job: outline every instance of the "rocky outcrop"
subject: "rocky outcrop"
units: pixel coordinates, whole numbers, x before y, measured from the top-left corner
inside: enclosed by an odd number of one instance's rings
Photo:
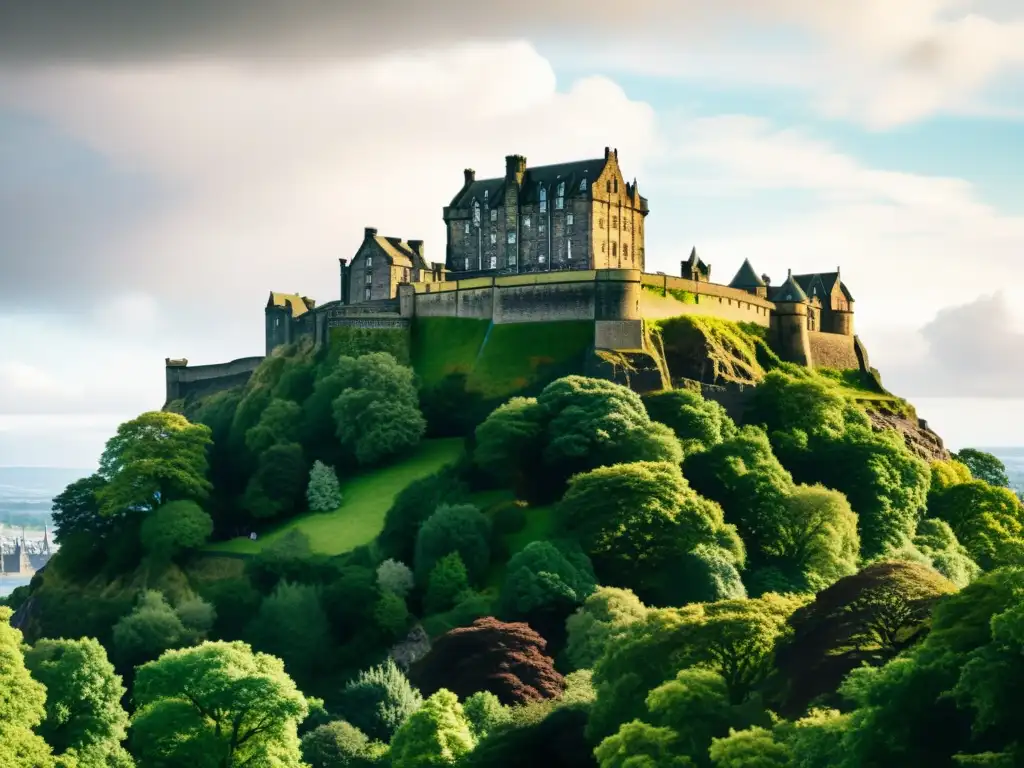
[[[918,418],[912,408],[906,413],[895,407],[889,407],[882,403],[873,403],[867,410],[875,430],[893,429],[902,435],[907,446],[914,454],[928,461],[939,460],[948,460],[950,456],[949,451],[945,448],[941,437],[930,429],[926,421]]]

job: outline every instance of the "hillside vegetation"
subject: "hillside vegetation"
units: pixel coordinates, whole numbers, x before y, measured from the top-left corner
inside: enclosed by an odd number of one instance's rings
[[[0,608],[0,700],[0,765],[21,768],[243,768],[586,766],[590,768],[859,768],[863,766],[1011,766],[1024,764],[1017,693],[1024,682],[1024,509],[996,458],[976,450],[930,460],[868,411],[885,401],[893,413],[906,406],[883,390],[876,376],[796,368],[776,359],[757,328],[687,316],[652,327],[676,387],[645,393],[573,372],[591,331],[568,323],[497,327],[474,321],[417,324],[412,334],[339,333],[329,351],[299,345],[274,352],[243,387],[122,423],[105,447],[96,475],[72,483],[54,502],[59,551],[45,570]],[[711,378],[754,384],[732,415],[693,384]]]

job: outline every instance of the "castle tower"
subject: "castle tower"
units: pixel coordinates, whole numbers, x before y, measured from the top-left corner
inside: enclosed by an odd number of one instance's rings
[[[848,289],[842,282],[839,265],[837,266],[836,275],[836,284],[842,298],[831,312],[831,329],[833,333],[849,336],[854,336],[854,300]]]
[[[790,270],[786,281],[776,289],[772,297],[776,307],[771,318],[771,328],[776,351],[783,360],[812,368],[812,359],[808,331],[808,300],[806,294],[794,278]]]
[[[763,277],[759,277],[747,258],[745,260],[729,285],[730,287],[745,291],[763,298],[767,298],[767,284]]]

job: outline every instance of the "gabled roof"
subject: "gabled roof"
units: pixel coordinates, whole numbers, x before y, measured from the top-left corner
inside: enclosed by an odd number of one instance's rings
[[[429,269],[430,267],[423,256],[419,255],[408,243],[396,237],[389,237],[375,234],[371,239],[383,253],[390,263],[397,266],[408,267],[414,267],[418,269]]]
[[[837,281],[839,282],[840,290],[848,301],[853,301],[853,298],[845,284],[840,280],[840,272],[834,272],[794,275],[794,277],[805,291],[810,295],[815,295],[813,287],[815,280],[819,281],[821,286],[820,292],[827,296],[831,295]]]
[[[589,184],[599,177],[608,160],[603,157],[542,166],[527,167],[524,175],[521,192],[521,202],[537,202],[540,187],[546,188],[549,200],[554,199],[558,182],[565,182],[565,196],[570,197],[579,194],[580,181],[585,178]],[[492,208],[504,200],[505,178],[499,177],[474,181],[455,195],[450,204],[451,207],[466,207],[475,197],[482,205],[485,190],[488,194],[488,202]]]
[[[740,289],[761,288],[766,287],[764,280],[758,276],[747,258],[745,259],[732,281],[730,282],[729,287]]]
[[[290,306],[292,310],[292,314],[293,318],[299,317],[311,309],[312,300],[308,299],[297,294],[289,294],[277,292],[271,292],[267,307],[281,307]]]
[[[786,281],[775,289],[772,294],[771,300],[775,302],[797,302],[806,301],[808,298],[804,291],[791,273],[790,273]]]

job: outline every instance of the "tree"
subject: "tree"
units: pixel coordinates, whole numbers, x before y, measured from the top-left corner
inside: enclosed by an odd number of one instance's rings
[[[312,768],[369,768],[381,764],[381,754],[384,750],[383,745],[372,742],[361,731],[345,721],[339,720],[319,726],[302,737],[301,744],[302,758]]]
[[[392,559],[387,559],[378,566],[377,573],[378,585],[382,591],[391,593],[403,598],[407,596],[414,586],[414,577],[411,570],[403,563]]]
[[[393,642],[404,637],[409,628],[411,617],[404,599],[396,594],[386,591],[380,598],[375,606],[373,615],[375,624],[383,633],[388,642]]]
[[[320,601],[319,587],[281,582],[261,604],[258,613],[246,629],[245,636],[254,648],[281,659],[292,678],[307,686],[314,682],[333,649],[329,622]]]
[[[490,561],[490,547],[491,527],[490,520],[473,505],[464,504],[456,506],[442,505],[425,521],[418,534],[416,543],[415,566],[418,577],[425,580],[438,561],[447,554],[458,552],[473,582],[483,578]]]
[[[34,734],[34,729],[41,724],[46,716],[45,704],[46,690],[43,684],[33,679],[25,665],[22,650],[23,637],[20,631],[11,627],[9,622],[12,614],[9,608],[0,606],[0,702],[0,765],[30,768],[48,768],[53,765],[49,747],[40,735]]]
[[[642,400],[651,419],[670,427],[682,444],[686,456],[714,446],[733,436],[736,431],[736,426],[723,407],[717,402],[705,399],[700,393],[685,389],[672,389],[644,395]]]
[[[622,726],[617,733],[603,740],[595,750],[595,755],[601,768],[692,768],[695,764],[687,757],[679,754],[675,734],[670,728],[652,726],[637,719]]]
[[[287,399],[275,398],[263,410],[256,425],[245,431],[245,446],[253,456],[259,456],[274,445],[298,442],[301,431],[302,409],[297,403]]]
[[[317,460],[311,468],[307,490],[307,501],[310,510],[314,512],[324,512],[333,511],[340,507],[342,502],[342,496],[337,476],[334,469]]]
[[[965,448],[960,451],[951,455],[954,459],[967,467],[972,477],[998,487],[1009,487],[1009,480],[1006,472],[1006,468],[1002,461],[990,453],[971,448]]]
[[[208,642],[196,648],[171,651],[137,669],[133,695],[138,708],[131,723],[131,746],[140,768],[174,765],[187,765],[199,768],[235,768],[257,764],[273,768],[300,768],[301,762],[297,725],[308,713],[307,703],[276,657],[254,652],[243,642]]]
[[[926,557],[930,560],[934,568],[959,588],[963,588],[981,574],[981,569],[974,561],[965,547],[958,541],[949,524],[942,520],[928,518],[919,523],[912,544]]]
[[[424,599],[424,608],[429,613],[438,613],[449,609],[455,605],[463,594],[470,589],[468,573],[458,552],[452,552],[438,560],[430,574]]]
[[[927,621],[939,599],[956,591],[954,585],[935,571],[920,564],[904,562],[880,562],[868,566],[857,573],[843,578],[818,594],[813,601],[795,611],[789,621],[793,633],[778,650],[774,663],[787,684],[783,712],[801,712],[813,699],[833,693],[847,673],[865,663],[880,665],[919,640],[927,628]]]
[[[722,600],[741,599],[747,597],[747,591],[739,572],[742,563],[733,552],[715,544],[701,543],[691,550],[668,562],[662,570],[655,586],[644,593],[647,598],[654,605],[677,606],[692,603],[715,602]],[[759,594],[773,590],[767,588],[759,590]]]
[[[496,695],[488,691],[482,691],[473,694],[464,700],[463,707],[464,714],[469,722],[474,738],[478,741],[484,738],[491,731],[509,722],[512,718],[511,710],[500,702]]]
[[[90,752],[105,755],[119,752],[127,734],[128,716],[120,704],[125,692],[121,677],[116,674],[100,642],[90,638],[75,640],[43,638],[25,654],[25,664],[34,678],[46,687],[46,716],[37,730],[58,755],[73,752]]]
[[[473,453],[473,461],[491,476],[515,489],[528,489],[528,470],[538,468],[535,462],[530,462],[530,457],[538,457],[541,449],[544,431],[543,420],[543,411],[535,398],[513,397],[493,411],[475,430],[475,447]]]
[[[90,536],[102,536],[110,530],[113,520],[100,514],[100,506],[98,494],[107,485],[107,481],[97,473],[87,477],[74,481],[53,499],[51,515],[54,527],[54,542],[63,545],[67,538],[77,534],[84,534]]]
[[[469,724],[454,693],[442,689],[426,700],[421,708],[411,715],[396,733],[391,743],[390,756],[392,768],[432,768],[445,765],[454,765],[474,748],[475,743]]]
[[[97,492],[102,515],[118,515],[130,511],[148,512],[169,501],[182,500],[200,501],[208,496],[211,486],[207,478],[208,467],[207,451],[212,442],[210,429],[204,425],[191,424],[184,416],[168,412],[148,412],[119,426],[116,435],[108,441],[100,460],[99,474],[108,483]]]
[[[945,521],[973,559],[981,568],[988,570],[1004,565],[1024,565],[1024,503],[1008,488],[995,486],[980,480],[950,486],[934,496],[928,511],[930,517]]]
[[[768,593],[757,599],[728,600],[707,604],[693,604],[678,608],[649,610],[644,618],[630,624],[617,642],[610,644],[594,668],[593,678],[597,693],[588,727],[588,734],[594,742],[614,733],[621,725],[645,714],[645,700],[651,690],[683,669],[701,665],[718,672],[724,681],[730,704],[742,704],[773,670],[772,660],[776,644],[788,634],[787,619],[802,602],[799,598]]]
[[[191,644],[198,638],[185,624],[159,591],[149,590],[142,592],[133,611],[119,620],[113,627],[113,643],[114,653],[120,668],[128,670],[144,662],[155,659],[168,650]]]
[[[163,505],[146,517],[141,526],[140,535],[143,546],[151,555],[168,560],[184,551],[198,549],[206,543],[213,531],[213,522],[209,515],[193,501],[175,501]]]
[[[643,618],[647,612],[647,608],[632,591],[613,587],[600,587],[585,600],[582,606],[566,621],[568,640],[566,651],[567,658],[576,669],[591,669],[604,652],[608,645],[621,637],[629,625]]]
[[[375,464],[417,445],[422,438],[427,425],[418,406],[418,396],[411,368],[399,365],[393,356],[382,351],[355,357],[340,357],[336,364],[335,372],[342,384],[342,389],[332,405],[339,442],[352,453],[361,464]]]
[[[420,690],[429,695],[445,688],[464,698],[482,690],[491,691],[505,706],[560,697],[565,687],[564,678],[555,670],[553,660],[545,654],[546,641],[526,624],[501,622],[491,616],[474,621],[470,626],[453,629],[436,640],[428,654],[414,665],[410,673]]]
[[[300,444],[282,444],[271,446],[259,457],[258,466],[247,486],[242,504],[252,516],[258,518],[288,517],[298,512],[304,498],[307,474],[307,464]]]
[[[791,768],[793,755],[788,745],[776,741],[771,732],[763,728],[757,727],[741,731],[731,731],[727,737],[713,739],[710,748],[710,757],[713,765],[717,768]]]
[[[383,528],[378,538],[378,545],[383,555],[407,563],[413,562],[417,536],[422,524],[443,504],[458,505],[467,500],[469,490],[449,467],[427,477],[414,481],[399,492],[385,516]]]
[[[382,664],[364,671],[346,685],[342,693],[340,707],[345,719],[372,739],[389,743],[398,729],[423,703],[421,693],[411,685],[406,677],[390,658]]]
[[[558,766],[562,768],[597,768],[592,746],[585,740],[584,731],[588,709],[584,706],[559,706],[538,721],[529,719],[492,730],[459,765],[465,768],[533,768],[544,765]],[[464,710],[470,705],[467,700]]]
[[[722,511],[718,505],[697,495],[688,485],[676,465],[657,462],[638,462],[600,468],[574,477],[558,509],[559,522],[566,532],[577,538],[593,562],[602,582],[638,589],[651,588],[659,570],[673,559],[701,543],[714,541],[716,531],[724,526]]]
[[[841,439],[850,429],[871,427],[865,413],[834,383],[805,369],[792,369],[785,371],[778,370],[769,372],[755,390],[748,412],[748,423],[763,424],[769,434],[778,431],[797,431],[827,440]]]

